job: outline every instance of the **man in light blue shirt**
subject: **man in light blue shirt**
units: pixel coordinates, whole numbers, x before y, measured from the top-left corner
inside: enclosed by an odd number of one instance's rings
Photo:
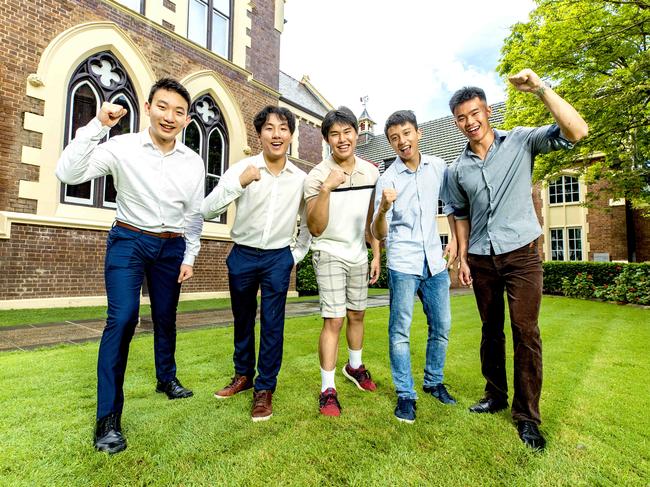
[[[398,157],[377,181],[372,232],[377,239],[386,240],[390,298],[389,340],[391,371],[398,398],[395,416],[399,421],[413,423],[415,419],[415,403],[417,399],[411,370],[410,351],[410,335],[415,293],[419,296],[429,324],[423,389],[445,404],[456,404],[443,384],[443,371],[451,321],[449,299],[450,280],[447,270],[457,255],[453,215],[448,215],[452,238],[445,251],[449,259],[445,260],[436,221],[439,198],[446,199],[443,186],[446,164],[441,158],[419,154],[418,146],[421,135],[414,112],[404,110],[393,113],[386,122],[385,135]],[[452,213],[452,207],[445,207],[445,213]]]

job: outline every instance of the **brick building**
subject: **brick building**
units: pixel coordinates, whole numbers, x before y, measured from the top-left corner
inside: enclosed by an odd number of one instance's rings
[[[104,304],[103,263],[106,234],[115,217],[115,191],[110,176],[77,186],[62,185],[54,176],[56,161],[77,128],[91,120],[102,101],[117,101],[129,107],[129,113],[108,136],[145,129],[148,121],[142,109],[151,85],[160,77],[171,76],[181,81],[190,91],[192,120],[182,135],[183,141],[201,155],[206,165],[206,191],[211,190],[229,165],[261,149],[251,118],[266,104],[287,106],[299,117],[290,156],[305,171],[321,160],[323,149],[319,128],[323,116],[331,106],[304,77],[300,82],[279,71],[280,41],[284,23],[284,0],[44,0],[40,2],[9,0],[1,4],[0,105],[2,109],[0,155],[0,308]],[[182,299],[227,296],[226,255],[230,248],[229,227],[233,218],[232,208],[218,221],[205,222],[201,252],[195,266],[195,277],[184,286]]]
[[[539,244],[544,260],[582,261],[586,260],[643,262],[650,261],[650,218],[643,217],[639,210],[632,210],[624,200],[616,201],[600,196],[601,185],[588,187],[583,179],[568,171],[560,177],[534,185],[533,200],[543,231]],[[455,127],[452,115],[419,124],[423,133],[419,149],[424,153],[435,155],[445,160],[448,164],[454,161],[466,145],[466,139]],[[381,172],[393,162],[395,155],[383,133],[375,134],[372,120],[365,109],[360,116],[360,140],[357,150],[358,155],[379,165]],[[502,102],[492,105],[493,114],[491,120],[493,126],[498,127],[502,124],[506,105]],[[448,241],[449,229],[446,218],[442,214],[442,205],[439,206],[438,227],[443,244]],[[585,206],[588,191],[596,197]]]

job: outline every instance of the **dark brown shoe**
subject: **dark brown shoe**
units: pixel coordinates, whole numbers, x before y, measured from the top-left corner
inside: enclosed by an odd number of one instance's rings
[[[232,397],[236,394],[249,389],[253,387],[253,382],[252,378],[244,375],[235,374],[230,383],[222,389],[215,392],[214,395],[217,399],[224,399]]]
[[[262,390],[260,391],[254,391],[253,396],[253,403],[251,417],[252,421],[256,422],[269,420],[272,416],[272,391],[268,390]]]

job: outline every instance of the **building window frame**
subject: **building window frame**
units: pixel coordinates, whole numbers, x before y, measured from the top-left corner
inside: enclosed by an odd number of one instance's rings
[[[582,227],[558,227],[549,229],[550,257],[550,261],[570,261],[572,262],[583,261],[584,252],[583,231]]]
[[[233,42],[233,16],[234,0],[226,0],[230,12],[226,13],[214,5],[220,0],[188,0],[187,39],[212,52],[229,60],[232,60]],[[218,52],[213,49],[213,42],[215,30],[214,27],[214,14],[226,20],[228,31],[226,37],[227,46],[223,54]],[[191,24],[192,8],[194,3],[206,6],[206,14],[205,25],[201,27],[201,33],[205,28],[205,39],[203,39],[203,35],[192,38],[190,34],[192,28]]]
[[[188,147],[196,152],[203,159],[206,174],[205,181],[205,196],[207,196],[218,183],[228,167],[229,155],[229,140],[227,127],[221,111],[212,95],[206,93],[196,98],[192,103],[188,114],[191,120],[183,131],[182,140]],[[217,134],[221,142],[221,151],[220,160],[215,164],[220,170],[220,175],[210,171],[210,167],[217,161],[210,161],[210,145],[212,138]],[[186,138],[187,131],[190,126],[196,127],[199,135],[198,147],[189,144]],[[226,213],[211,221],[218,223],[226,223]]]
[[[75,112],[75,95],[81,87],[87,85],[95,97],[97,112],[105,100],[112,103],[118,102],[128,109],[128,133],[135,132],[139,124],[139,113],[137,96],[130,77],[118,59],[109,51],[101,51],[87,58],[79,64],[70,79],[66,97],[66,119],[63,144],[64,148],[71,142],[74,136],[73,116]],[[82,184],[90,184],[90,198],[80,198],[68,194],[68,188],[81,185],[68,185],[61,182],[60,203],[102,208],[113,209],[117,208],[116,201],[107,200],[107,189],[113,185],[112,176],[108,175]],[[111,129],[104,142],[112,136],[118,135],[121,123]],[[80,122],[79,126],[85,126],[90,120]]]
[[[444,251],[449,243],[449,235],[445,234],[439,234],[439,237],[441,242],[442,250]]]
[[[563,175],[549,182],[548,187],[548,197],[549,205],[553,206],[567,204],[580,204],[580,182],[578,177],[569,175]]]

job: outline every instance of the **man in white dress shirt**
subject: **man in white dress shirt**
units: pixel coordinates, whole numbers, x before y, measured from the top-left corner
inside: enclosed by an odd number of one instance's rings
[[[121,105],[104,102],[96,118],[78,130],[75,138],[65,149],[57,165],[56,175],[64,183],[77,184],[109,174],[113,176],[117,193],[117,214],[115,223],[108,236],[105,263],[105,282],[108,302],[107,321],[100,344],[98,360],[98,398],[95,434],[95,449],[114,454],[126,448],[126,440],[121,431],[121,416],[124,400],[123,385],[130,342],[138,322],[141,286],[146,275],[148,285],[154,329],[154,347],[157,382],[156,391],[164,393],[171,399],[191,397],[193,392],[182,386],[176,377],[175,351],[176,339],[176,310],[182,282],[192,277],[194,261],[199,252],[203,218],[200,213],[200,205],[204,194],[205,172],[203,161],[197,154],[178,141],[176,137],[190,121],[188,114],[191,100],[186,89],[174,79],[164,78],[153,85],[144,108],[150,119],[150,127],[144,131],[114,137],[100,144],[109,132],[127,112]]]
[[[286,155],[295,127],[295,117],[288,109],[275,106],[267,106],[255,116],[254,123],[262,148],[261,154],[240,161],[227,170],[216,187],[204,200],[201,210],[205,219],[212,219],[226,211],[230,203],[235,202],[237,212],[231,232],[234,245],[227,259],[232,309],[234,317],[234,351],[233,358],[235,373],[229,384],[214,394],[217,399],[224,399],[254,387],[251,417],[253,421],[266,421],[272,416],[272,395],[275,390],[282,359],[285,307],[291,272],[294,265],[303,259],[309,248],[311,236],[307,228],[302,189],[306,174],[289,160]],[[261,290],[260,335],[260,347],[255,381],[255,324],[258,290]],[[298,215],[301,220],[298,236],[294,237]]]

